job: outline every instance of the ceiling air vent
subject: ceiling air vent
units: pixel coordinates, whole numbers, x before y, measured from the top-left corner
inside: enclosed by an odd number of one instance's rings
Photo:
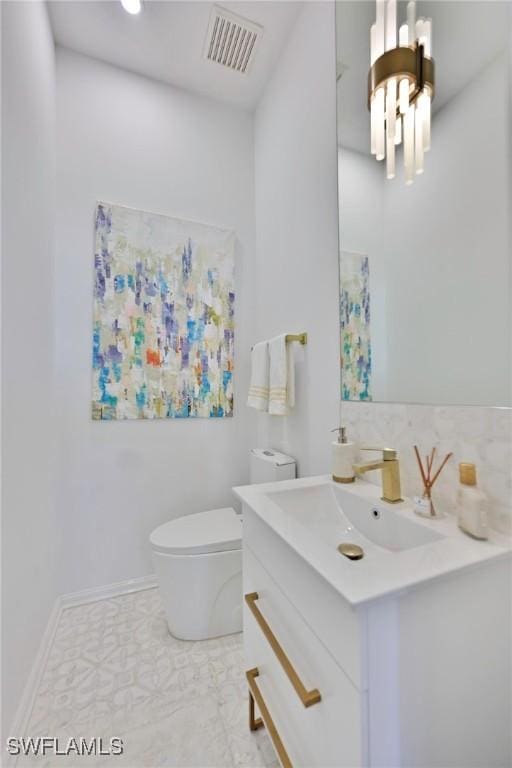
[[[207,36],[205,44],[204,55],[206,59],[246,75],[254,58],[255,52],[264,30],[260,25],[243,18],[218,6],[214,5],[211,13]]]

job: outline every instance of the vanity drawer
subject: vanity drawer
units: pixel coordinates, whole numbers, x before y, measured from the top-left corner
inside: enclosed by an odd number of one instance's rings
[[[305,706],[285,670],[279,655],[269,642],[268,636],[244,599],[244,639],[247,669],[258,669],[256,683],[294,768],[305,766],[309,768],[356,768],[365,764],[366,749],[363,744],[364,725],[366,721],[366,693],[359,691],[335,661],[248,547],[244,546],[244,595],[258,595],[249,599],[270,629],[287,657],[294,671],[314,701],[316,688],[321,696],[319,702]]]
[[[366,620],[365,613],[355,610],[315,571],[285,542],[264,523],[248,506],[244,504],[243,531],[244,546],[249,547],[282,591],[301,615],[317,637],[347,674],[356,687],[362,690],[367,689],[367,676],[362,660],[365,656],[366,640],[365,624]]]

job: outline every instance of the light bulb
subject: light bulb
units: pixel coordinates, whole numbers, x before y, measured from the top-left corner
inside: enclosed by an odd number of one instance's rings
[[[121,0],[122,7],[130,14],[133,15],[140,13],[142,7],[141,0]]]
[[[385,90],[382,86],[377,89],[375,96],[375,139],[376,159],[379,161],[383,160],[385,156]]]
[[[395,176],[395,144],[394,139],[387,135],[386,142],[386,169],[387,179],[393,179]]]
[[[427,33],[426,22],[424,18],[419,18],[416,22],[416,37],[418,44],[423,46],[425,54],[426,54],[427,37]]]
[[[408,36],[408,41],[409,45],[414,45],[416,37],[416,30],[415,23],[416,9],[414,0],[410,0],[407,6],[407,14]]]
[[[402,120],[401,116],[398,116],[396,120],[395,138],[395,142],[394,140],[395,145],[399,145],[401,143],[402,139]]]
[[[387,135],[394,143],[396,127],[396,78],[391,78],[387,81],[386,96],[386,117]]]
[[[396,0],[388,0],[386,11],[385,30],[386,50],[390,50],[396,48],[396,10],[397,12],[396,4]]]
[[[400,47],[404,47],[408,46],[408,25],[404,24],[400,26],[399,31],[399,45]]]
[[[425,54],[428,58],[432,56],[432,18],[428,18],[424,20],[424,27],[423,27],[425,39]]]
[[[371,42],[370,49],[370,64],[372,67],[377,57],[376,50],[377,52],[377,42],[376,38],[377,34],[377,28],[375,23],[371,26],[370,37]]]
[[[405,114],[409,107],[409,80],[406,78],[401,78],[399,85],[399,107],[401,114]]]
[[[371,100],[370,109],[371,135],[371,154],[374,155],[376,154],[376,136],[377,132],[376,119],[376,97],[372,96]]]
[[[414,177],[414,104],[408,110],[403,119],[404,137],[404,153],[405,175],[405,180],[407,185],[412,184]]]
[[[375,44],[375,59],[379,58],[385,51],[385,0],[376,0],[376,21]]]
[[[424,154],[423,131],[423,109],[420,95],[419,104],[418,102],[414,111],[415,115],[415,125],[414,130],[415,142],[414,146],[415,160],[415,168],[416,174],[422,174],[424,171]]]
[[[424,151],[430,150],[431,142],[431,94],[430,89],[426,85],[423,95],[423,135]]]

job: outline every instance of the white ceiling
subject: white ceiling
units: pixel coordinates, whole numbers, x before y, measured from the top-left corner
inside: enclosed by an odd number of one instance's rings
[[[418,0],[416,15],[433,18],[433,56],[436,67],[436,92],[432,107],[434,115],[462,89],[509,44],[510,24],[512,3],[492,0]],[[369,30],[375,19],[375,0],[347,0],[337,3],[337,59],[344,69],[338,84],[338,122],[340,143],[349,148],[369,154],[370,141],[369,126],[369,113],[367,109],[367,78],[369,66]],[[399,2],[399,24],[404,23],[406,14],[405,3]]]
[[[276,1],[219,2],[219,5],[258,23],[265,29],[248,75],[235,72],[203,58],[203,48],[212,6],[211,2],[145,0],[142,12],[134,17],[124,11],[119,0],[81,0],[70,2],[61,0],[49,3],[50,18],[55,39],[58,44],[125,69],[247,109],[253,109],[257,104],[288,38],[291,29],[302,6],[302,2]]]

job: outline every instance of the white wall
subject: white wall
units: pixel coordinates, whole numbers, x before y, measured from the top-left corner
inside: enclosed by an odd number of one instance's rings
[[[54,359],[53,352],[54,268],[53,225],[55,185],[55,106],[54,46],[44,3],[2,2],[1,6],[2,38],[2,433],[2,731],[7,734],[57,594],[56,572],[58,533],[54,500]]]
[[[268,85],[255,117],[255,191],[257,246],[256,258],[258,307],[253,328],[253,341],[286,332],[308,331],[308,347],[296,350],[297,404],[291,415],[285,418],[261,414],[257,416],[258,443],[289,452],[298,459],[298,468],[301,476],[330,471],[330,430],[338,425],[339,399],[338,270],[335,54],[334,3],[318,2],[305,5],[290,35],[287,46]]]
[[[245,404],[250,343],[246,325],[251,313],[254,224],[252,115],[58,48],[57,58],[58,176],[56,291],[57,360],[60,455],[59,501],[65,542],[62,591],[67,592],[151,573],[148,533],[157,525],[176,516],[233,503],[230,487],[248,480],[248,416]],[[235,415],[233,419],[92,422],[90,417],[93,256],[93,215],[97,199],[236,229],[238,235],[236,270],[236,330]]]
[[[372,159],[341,147],[340,199],[341,248],[367,251],[370,257],[370,284],[372,307],[372,339],[374,370],[373,398],[380,401],[486,405],[511,405],[510,246],[509,218],[511,202],[510,177],[510,131],[509,104],[502,94],[507,92],[508,60],[503,53],[454,99],[433,117],[432,150],[425,156],[425,173],[407,188],[400,174],[394,181],[386,181],[383,167]],[[488,115],[493,113],[493,127],[490,133]]]

